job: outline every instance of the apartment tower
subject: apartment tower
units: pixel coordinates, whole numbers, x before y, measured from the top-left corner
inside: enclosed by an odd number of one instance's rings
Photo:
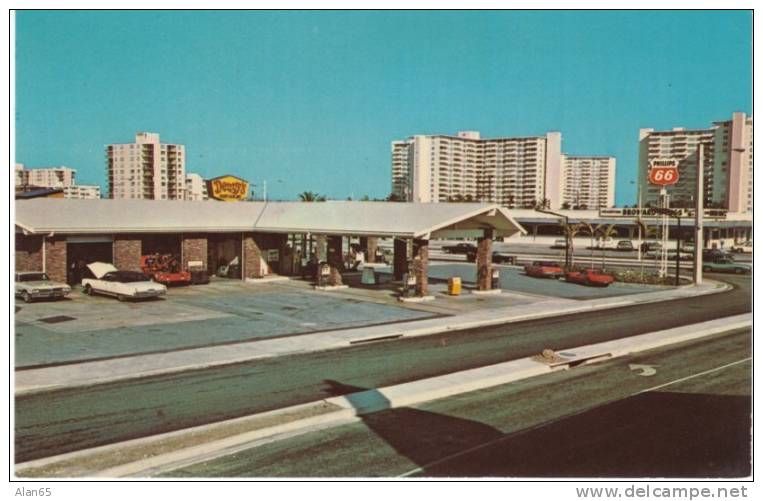
[[[595,209],[613,207],[615,203],[615,181],[616,161],[615,157],[601,156],[575,156],[563,155],[563,191],[562,208],[577,209]]]
[[[561,132],[550,132],[543,136],[482,139],[478,131],[461,131],[456,136],[442,135],[416,135],[404,141],[392,141],[392,192],[398,199],[416,202],[440,202],[465,201],[498,203],[514,208],[535,206],[546,201],[551,208],[559,208],[562,203],[563,179],[561,157]]]
[[[185,170],[185,145],[160,143],[159,133],[138,132],[135,137],[135,143],[123,144],[111,144],[106,146],[109,198],[148,199],[184,199],[186,181]]]
[[[639,129],[639,181],[642,191],[642,203],[655,206],[659,204],[659,187],[648,184],[648,170],[651,161],[657,159],[674,159],[678,161],[679,181],[674,185],[667,188],[671,206],[692,207],[696,188],[697,160],[697,145],[704,145],[703,171],[704,175],[704,201],[706,206],[724,208],[732,212],[752,212],[753,200],[753,119],[740,112],[734,112],[730,120],[714,122],[710,128],[690,130],[678,127],[668,131],[655,131],[651,129]]]

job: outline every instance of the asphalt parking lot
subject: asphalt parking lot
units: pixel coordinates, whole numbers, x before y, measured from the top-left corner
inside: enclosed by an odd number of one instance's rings
[[[665,289],[665,287],[635,284],[615,283],[605,288],[583,286],[566,282],[562,280],[544,279],[527,276],[522,268],[510,266],[498,265],[494,268],[499,270],[500,282],[502,289],[520,293],[580,300],[636,294]],[[476,265],[472,263],[432,263],[429,268],[429,277],[444,280],[450,277],[459,276],[465,284],[474,283],[476,276]]]
[[[74,292],[66,299],[59,301],[44,301],[27,304],[16,300],[16,367],[20,368],[181,349],[370,325],[431,317],[432,313],[411,310],[400,306],[360,300],[317,292],[270,285],[253,285],[233,280],[205,285],[171,289],[165,298],[136,302],[119,302],[110,297],[88,296]]]

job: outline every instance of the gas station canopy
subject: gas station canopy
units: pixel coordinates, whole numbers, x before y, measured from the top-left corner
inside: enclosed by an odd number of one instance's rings
[[[311,233],[317,234],[420,238],[424,239],[481,237],[490,229],[497,238],[526,232],[505,209],[496,204],[478,203],[418,203],[339,201],[315,202],[245,202],[227,203],[211,201],[120,200],[102,199],[34,199],[15,201],[16,226],[27,234],[174,233],[185,232],[222,232]]]

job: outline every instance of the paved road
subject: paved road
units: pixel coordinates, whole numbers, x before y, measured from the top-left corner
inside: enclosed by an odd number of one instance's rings
[[[325,381],[332,380],[367,388],[385,386],[525,357],[539,352],[546,347],[559,349],[614,339],[751,311],[751,277],[728,276],[735,289],[727,293],[576,315],[570,318],[554,318],[353,347],[347,349],[290,356],[184,373],[25,396],[16,398],[16,458],[19,462],[94,446],[222,420],[315,400],[336,394],[336,388]]]
[[[399,408],[363,416],[363,422],[299,436],[166,473],[167,477],[369,477],[373,476],[534,477],[739,477],[751,474],[751,333],[748,329],[675,347],[664,348],[594,366],[580,367],[564,372],[435,401],[415,408]],[[650,369],[629,367],[633,364],[647,365]]]

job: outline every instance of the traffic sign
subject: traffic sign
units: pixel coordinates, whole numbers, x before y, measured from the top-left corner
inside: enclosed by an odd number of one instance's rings
[[[675,184],[679,180],[678,161],[673,159],[658,159],[650,162],[650,167],[648,175],[648,179],[651,184],[666,186]]]

